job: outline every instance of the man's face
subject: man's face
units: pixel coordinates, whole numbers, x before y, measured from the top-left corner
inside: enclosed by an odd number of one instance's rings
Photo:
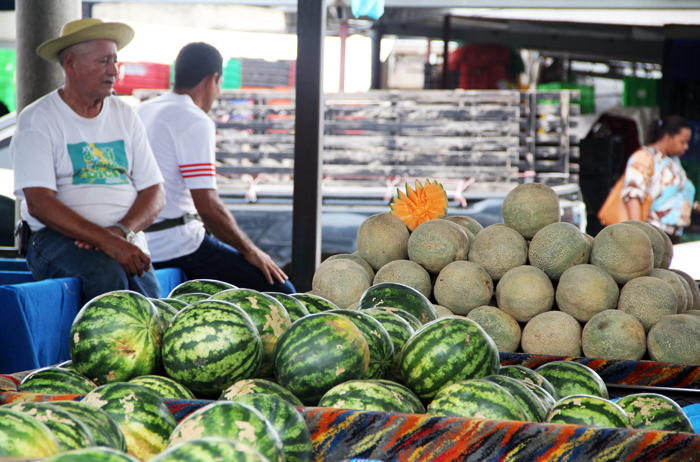
[[[117,63],[117,47],[115,42],[111,40],[102,39],[78,44],[71,50],[73,57],[66,60],[66,73],[74,82],[77,88],[89,98],[94,99],[103,99],[111,95],[118,74]]]
[[[205,112],[209,112],[214,102],[219,95],[221,90],[223,81],[223,77],[219,76],[217,81],[213,83],[209,93],[208,103]]]

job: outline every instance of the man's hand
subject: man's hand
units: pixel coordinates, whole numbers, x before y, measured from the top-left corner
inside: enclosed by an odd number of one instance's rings
[[[262,271],[270,285],[274,284],[276,280],[280,283],[284,283],[289,278],[276,263],[272,259],[270,256],[257,247],[253,247],[249,252],[243,255],[248,262]]]
[[[150,258],[135,245],[130,243],[124,239],[124,234],[122,230],[114,226],[103,228],[108,231],[118,239],[115,243],[111,243],[97,247],[85,241],[76,240],[75,245],[81,249],[90,250],[94,249],[103,251],[118,262],[129,276],[137,275],[141,278],[146,270],[147,272],[150,267]]]

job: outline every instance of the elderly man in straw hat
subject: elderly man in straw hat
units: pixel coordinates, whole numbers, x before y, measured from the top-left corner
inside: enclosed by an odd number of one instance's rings
[[[160,297],[160,287],[151,265],[146,240],[142,231],[156,218],[165,203],[162,177],[149,144],[143,124],[133,109],[120,99],[111,96],[117,75],[117,52],[132,40],[135,31],[126,24],[105,22],[91,18],[70,22],[63,27],[60,36],[39,46],[37,52],[41,57],[61,65],[65,76],[63,86],[26,107],[20,115],[10,148],[15,177],[15,195],[22,199],[22,217],[29,224],[32,233],[27,247],[27,263],[36,279],[75,277],[81,279],[85,301],[111,290],[129,289],[151,297]]]

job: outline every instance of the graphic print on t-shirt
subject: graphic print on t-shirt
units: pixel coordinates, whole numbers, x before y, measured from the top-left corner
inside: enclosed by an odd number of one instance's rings
[[[111,142],[103,143],[93,143],[81,142],[67,146],[73,169],[73,177],[72,182],[75,186],[79,184],[110,185],[127,184],[129,181],[126,175],[128,168],[128,161],[123,139]]]

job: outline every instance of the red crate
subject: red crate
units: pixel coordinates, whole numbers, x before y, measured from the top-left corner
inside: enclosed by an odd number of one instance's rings
[[[130,62],[119,63],[119,74],[116,82],[114,88],[117,94],[126,95],[131,95],[134,89],[166,89],[170,88],[170,65],[164,64],[141,62],[130,63]]]

